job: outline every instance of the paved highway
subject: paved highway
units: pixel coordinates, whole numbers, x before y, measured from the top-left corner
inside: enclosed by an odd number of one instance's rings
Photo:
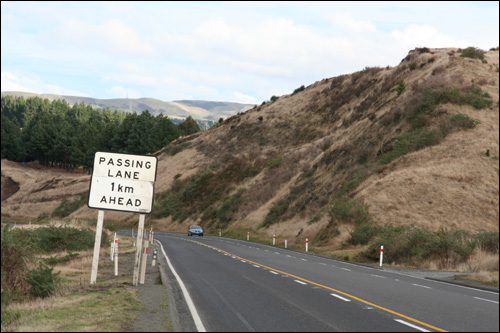
[[[396,331],[454,331],[499,332],[499,297],[497,293],[468,288],[348,263],[313,255],[255,243],[218,237],[188,237],[183,234],[155,233],[155,240],[160,242],[171,264],[187,290],[201,322],[197,327],[209,331],[381,331],[385,332]]]

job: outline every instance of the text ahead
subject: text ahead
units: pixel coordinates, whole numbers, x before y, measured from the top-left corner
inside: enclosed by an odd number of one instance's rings
[[[89,208],[106,209],[147,214],[151,213],[153,205],[154,187],[154,183],[156,179],[157,159],[155,156],[132,155],[100,152],[96,152],[94,159],[94,167],[90,186],[90,190],[88,204]]]

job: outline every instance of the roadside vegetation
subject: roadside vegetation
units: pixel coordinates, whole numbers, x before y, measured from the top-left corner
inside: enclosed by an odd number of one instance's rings
[[[136,291],[126,281],[131,277],[113,277],[113,267],[109,259],[109,239],[106,231],[103,232],[97,285],[89,286],[90,271],[96,232],[85,226],[72,227],[51,225],[34,229],[26,228],[16,228],[2,224],[1,237],[1,275],[2,279],[1,310],[1,326],[3,331],[123,331],[139,308],[139,303],[135,296]],[[130,240],[120,243],[122,252],[134,251]]]

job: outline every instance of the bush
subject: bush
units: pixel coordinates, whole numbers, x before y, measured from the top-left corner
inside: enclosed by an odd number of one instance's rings
[[[38,240],[36,247],[41,253],[47,253],[65,251],[79,251],[93,248],[95,241],[95,232],[90,229],[80,229],[64,226],[60,227],[50,226],[49,227],[36,229],[36,236]],[[102,232],[101,243],[101,247],[104,243],[105,247],[109,243],[107,234]]]
[[[334,200],[333,204],[330,208],[329,214],[333,221],[337,221],[345,223],[353,223],[356,225],[361,225],[366,223],[369,219],[369,206],[359,199],[353,198],[341,197]]]
[[[440,259],[443,266],[450,263],[455,264],[466,261],[472,253],[478,247],[489,252],[498,253],[498,232],[484,233],[472,235],[463,230],[448,230],[442,227],[439,231],[434,232],[418,228],[413,225],[407,226],[393,226],[389,224],[382,227],[375,227],[368,225],[359,225],[351,234],[351,238],[348,242],[354,244],[362,244],[368,240],[369,244],[368,249],[362,254],[367,258],[376,261],[379,257],[380,246],[384,245],[384,256],[387,261],[401,263],[415,261],[419,261],[425,259]]]
[[[225,200],[220,209],[214,212],[216,218],[218,218],[218,222],[217,227],[220,228],[225,228],[232,220],[233,216],[242,200],[242,195],[245,189],[243,187],[237,191],[237,193],[231,196],[226,200]]]
[[[405,90],[406,86],[404,80],[400,80],[398,84],[397,91],[397,96],[400,96]]]
[[[499,232],[485,232],[474,235],[477,247],[481,249],[482,250],[493,253],[498,253],[499,249]]]
[[[283,158],[281,155],[277,155],[273,157],[266,161],[265,167],[269,169],[272,169],[277,167],[280,166],[281,162]]]
[[[369,243],[375,236],[379,234],[381,228],[367,223],[356,225],[354,230],[350,232],[350,238],[347,242],[354,245],[360,244],[365,245]]]
[[[443,135],[439,130],[433,129],[427,127],[423,127],[406,132],[398,136],[395,144],[392,150],[382,155],[379,161],[382,164],[386,164],[396,159],[397,158],[410,152],[419,150],[428,146],[432,146],[438,143],[441,139]]]
[[[450,122],[453,128],[462,128],[467,129],[474,128],[478,123],[479,125],[480,121],[469,117],[467,115],[461,114],[456,114],[450,117]]]
[[[293,91],[292,95],[294,95],[304,90],[305,90],[305,88],[303,84],[302,86],[298,88]]]
[[[75,211],[86,203],[88,198],[88,192],[83,192],[85,193],[81,193],[79,198],[75,200],[71,201],[70,201],[65,198],[60,205],[56,208],[52,214],[53,216],[63,218],[69,215]]]
[[[55,274],[52,273],[54,268],[49,267],[40,262],[39,267],[28,271],[27,275],[25,279],[31,286],[30,290],[30,294],[35,297],[39,297],[44,298],[54,294],[56,286],[60,281],[58,275],[61,273],[59,272]]]
[[[483,51],[477,48],[473,47],[469,47],[467,48],[462,50],[461,53],[460,57],[465,57],[475,59],[479,59],[483,62],[485,63],[486,62],[485,57],[485,51]]]
[[[282,215],[287,211],[290,201],[289,203],[288,197],[287,199],[283,199],[274,204],[269,211],[264,220],[260,226],[261,227],[268,227],[272,224],[276,223],[281,215]]]

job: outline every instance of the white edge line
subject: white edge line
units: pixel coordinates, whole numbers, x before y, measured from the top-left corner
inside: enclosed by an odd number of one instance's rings
[[[424,329],[420,327],[407,322],[400,319],[393,319],[396,321],[400,323],[408,326],[414,328],[423,332],[431,332],[428,330]]]
[[[494,303],[499,304],[499,302],[487,299],[476,297],[473,298],[480,300]]]
[[[177,280],[186,300],[186,302],[191,313],[194,322],[199,333],[200,332],[207,332],[199,316],[195,306],[183,282],[180,277],[175,270],[170,261],[161,243],[157,239],[156,241],[160,244],[162,252],[166,259],[167,263],[173,274]]]
[[[420,288],[432,289],[432,287],[422,285],[416,284],[412,284],[413,286],[422,287]]]

